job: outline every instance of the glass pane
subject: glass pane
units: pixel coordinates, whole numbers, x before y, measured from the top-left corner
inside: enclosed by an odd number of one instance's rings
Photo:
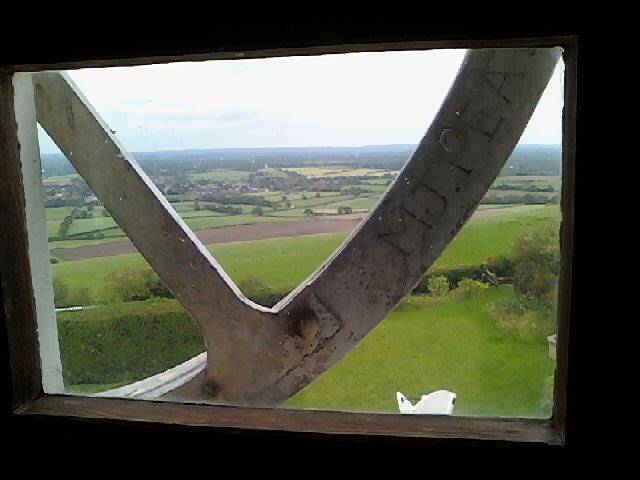
[[[277,303],[324,262],[376,204],[406,162],[438,110],[465,54],[461,49],[423,52],[388,52],[191,63],[71,71],[72,78],[166,198],[248,298],[267,307]],[[549,417],[551,411],[557,274],[561,150],[562,67],[560,63],[518,145],[472,217],[416,287],[391,313],[342,360],[282,405],[286,408],[327,409],[392,413],[420,411],[420,405],[437,405],[431,413],[483,416]],[[66,160],[41,131],[46,207],[57,307],[85,307],[57,315],[66,385],[70,391],[90,393],[119,387],[173,367],[205,350],[197,327]],[[70,367],[69,352],[82,352],[81,367]],[[123,317],[139,319],[132,330],[121,331]],[[96,359],[109,347],[107,336],[117,352]],[[135,340],[134,344],[118,343],[115,334]],[[420,397],[446,390],[422,401]]]

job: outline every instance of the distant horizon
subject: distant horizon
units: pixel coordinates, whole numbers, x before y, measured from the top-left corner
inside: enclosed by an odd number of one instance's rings
[[[466,52],[463,48],[445,50],[368,52],[236,60],[226,60],[70,70],[66,72],[128,151],[143,152],[243,148],[289,148],[417,144],[430,126],[454,80]],[[521,137],[523,144],[561,144],[564,64],[560,61]],[[39,126],[41,150],[47,154],[59,151],[53,142]]]
[[[173,152],[206,151],[217,150],[267,150],[290,149],[338,149],[342,148],[347,149],[351,149],[375,147],[415,147],[419,143],[385,143],[383,144],[349,145],[324,145],[318,146],[314,145],[304,146],[294,145],[272,146],[242,146],[220,147],[185,148],[177,149],[168,149],[147,151],[143,150],[135,151],[131,151],[127,150],[128,153],[135,154],[143,154]],[[518,143],[515,148],[520,147],[540,146],[555,147],[562,147],[562,143]],[[41,155],[65,155],[59,151],[57,152],[41,152]]]

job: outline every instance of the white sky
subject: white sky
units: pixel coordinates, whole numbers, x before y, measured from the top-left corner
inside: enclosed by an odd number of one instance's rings
[[[279,146],[324,146],[417,143],[426,131],[454,78],[465,52],[461,50],[358,53],[319,56],[178,63],[159,65],[77,70],[69,72],[72,78],[130,152],[195,148]],[[520,142],[551,144],[561,143],[562,80],[563,65],[559,64]],[[40,128],[42,153],[58,152],[57,148]]]

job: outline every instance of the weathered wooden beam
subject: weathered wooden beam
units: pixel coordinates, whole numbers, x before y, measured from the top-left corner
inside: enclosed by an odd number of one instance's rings
[[[563,443],[549,420],[501,418],[480,418],[434,415],[405,415],[256,408],[237,408],[229,406],[183,404],[163,401],[139,401],[127,399],[103,398],[82,398],[67,396],[47,395],[34,402],[24,413],[39,416],[48,415],[95,419],[176,424],[198,427],[240,428],[244,429],[348,435],[390,435],[397,437],[484,440],[536,443],[558,445]]]
[[[274,308],[266,308],[249,302],[173,209],[67,76],[59,73],[34,74],[38,119],[138,249],[200,326],[207,342],[207,373],[192,380],[203,397],[222,403],[249,405],[276,405],[296,393],[353,348],[421,278],[472,214],[517,143],[552,74],[560,53],[559,49],[478,49],[468,53],[441,109],[419,145],[385,195],[339,249],[319,269]]]
[[[18,124],[15,107],[15,92],[11,73],[0,70],[0,246],[0,279],[2,288],[4,309],[12,383],[11,388],[12,395],[11,406],[14,410],[20,409],[41,395],[43,390],[37,331],[36,310],[33,292],[30,266],[24,192],[18,135]]]

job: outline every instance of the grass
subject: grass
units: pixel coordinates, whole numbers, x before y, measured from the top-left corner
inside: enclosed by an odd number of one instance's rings
[[[379,197],[376,194],[375,196],[363,197],[352,197],[348,199],[343,200],[328,204],[322,206],[323,209],[330,209],[334,208],[336,209],[340,206],[346,206],[350,207],[354,210],[363,210],[367,211],[373,207],[377,202]]]
[[[439,266],[470,264],[477,264],[489,257],[509,252],[514,241],[523,230],[533,228],[543,223],[549,218],[560,220],[560,211],[557,205],[536,208],[527,208],[528,206],[515,207],[509,212],[501,210],[499,215],[479,220],[471,219],[463,228],[435,263]]]
[[[551,192],[529,192],[521,190],[497,190],[493,189],[488,191],[487,196],[490,197],[496,197],[501,198],[509,196],[515,196],[522,197],[528,194],[533,195],[542,196],[548,199],[559,193],[557,191]]]
[[[320,409],[398,413],[395,391],[400,391],[412,400],[437,389],[446,389],[457,393],[455,415],[486,416],[511,416],[544,418],[550,415],[550,405],[545,402],[546,379],[553,373],[554,363],[548,356],[547,345],[544,337],[528,342],[521,342],[505,336],[496,326],[488,312],[487,304],[513,294],[511,286],[498,289],[492,288],[473,299],[423,308],[397,308],[339,362],[283,405],[289,408]]]
[[[234,242],[210,245],[208,248],[236,283],[253,274],[263,278],[268,285],[275,288],[294,286],[303,280],[328,257],[347,236],[346,233],[312,235],[289,238],[263,240],[248,242]],[[128,268],[141,268],[149,266],[140,254],[125,254],[107,257],[100,257],[76,261],[67,261],[52,265],[53,274],[61,279],[72,288],[89,287],[94,302],[107,301],[102,292],[105,277],[113,272]]]
[[[108,238],[108,233],[112,231],[109,230],[104,232],[106,237],[103,239],[85,240],[87,239],[73,239],[63,240],[52,242],[49,245],[51,249],[60,248],[70,248],[87,245],[91,245],[109,243],[119,240],[122,240],[122,238]],[[122,236],[125,234],[122,231],[118,229],[114,229]]]
[[[47,235],[50,236],[54,236],[58,234],[60,225],[60,221],[54,220],[56,221],[48,220],[46,222],[47,231]]]
[[[524,342],[499,329],[489,313],[489,305],[514,294],[511,286],[487,290],[475,298],[453,302],[403,302],[355,348],[334,366],[283,405],[288,408],[325,409],[397,413],[395,392],[400,391],[412,399],[441,387],[457,393],[456,415],[491,416],[548,417],[550,413],[548,398],[549,380],[555,364],[549,357],[545,334]],[[260,276],[272,288],[285,288],[299,283],[324,261],[347,236],[347,232],[255,241],[217,244],[208,247],[232,278],[239,283],[250,274]],[[467,224],[438,261],[439,265],[478,263],[491,256],[505,253],[523,229],[540,223],[548,217],[559,219],[558,206],[530,208],[519,206],[510,208],[480,208],[478,216]],[[53,272],[73,287],[90,287],[95,300],[100,300],[105,275],[119,269],[147,265],[138,253],[102,258],[63,262],[52,266]],[[77,393],[91,393],[119,385],[87,385],[73,387]]]
[[[511,176],[504,176],[498,177],[493,184],[510,184],[529,185],[534,184],[537,186],[551,185],[558,190],[561,185],[561,177],[559,176],[524,175],[515,175]]]
[[[95,216],[90,218],[78,218],[74,219],[69,230],[69,235],[81,233],[86,233],[109,228],[118,227],[116,223],[111,217]]]
[[[70,215],[74,207],[68,206],[63,207],[49,207],[45,209],[45,213],[47,221],[54,221],[61,222],[65,217]]]
[[[277,288],[294,285],[305,279],[344,241],[349,232],[334,234],[325,234],[242,242],[234,242],[210,245],[209,249],[236,282],[241,281],[251,273],[261,277],[270,287]],[[508,252],[513,242],[524,228],[542,223],[546,217],[559,217],[559,210],[557,206],[537,208],[515,207],[512,213],[485,219],[471,220],[449,246],[435,264],[441,266],[480,263],[488,257]],[[71,288],[89,287],[95,300],[100,300],[104,277],[111,272],[129,267],[140,267],[147,264],[139,254],[125,254],[75,261],[67,261],[52,265],[53,274],[66,282]],[[249,216],[248,219],[255,223],[261,221],[271,222],[274,218]],[[232,217],[194,218],[189,221],[203,220],[235,219],[241,215]],[[54,246],[61,246],[67,242],[55,242]]]
[[[183,210],[178,212],[181,218],[186,220],[187,219],[199,217],[214,217],[229,216],[229,214],[225,213],[216,212],[211,210],[203,209],[199,210],[195,210],[192,208],[189,210]]]
[[[184,219],[188,226],[194,230],[240,225],[266,223],[277,221],[286,221],[291,219],[285,218],[280,218],[269,216],[243,215],[232,215],[204,217],[191,217]]]
[[[70,393],[82,394],[87,395],[121,387],[132,382],[124,381],[126,382],[122,382],[107,384],[77,384],[65,385],[65,390]]]
[[[237,242],[212,245],[208,248],[229,274],[237,282],[241,281],[250,275],[255,275],[263,279],[270,287],[278,289],[289,286],[293,287],[302,281],[319,266],[342,243],[349,233],[345,233],[308,235],[291,238],[245,242]]]
[[[222,181],[229,181],[247,179],[251,172],[245,171],[241,171],[229,169],[215,169],[210,171],[199,173],[190,174],[189,176],[194,180]]]

